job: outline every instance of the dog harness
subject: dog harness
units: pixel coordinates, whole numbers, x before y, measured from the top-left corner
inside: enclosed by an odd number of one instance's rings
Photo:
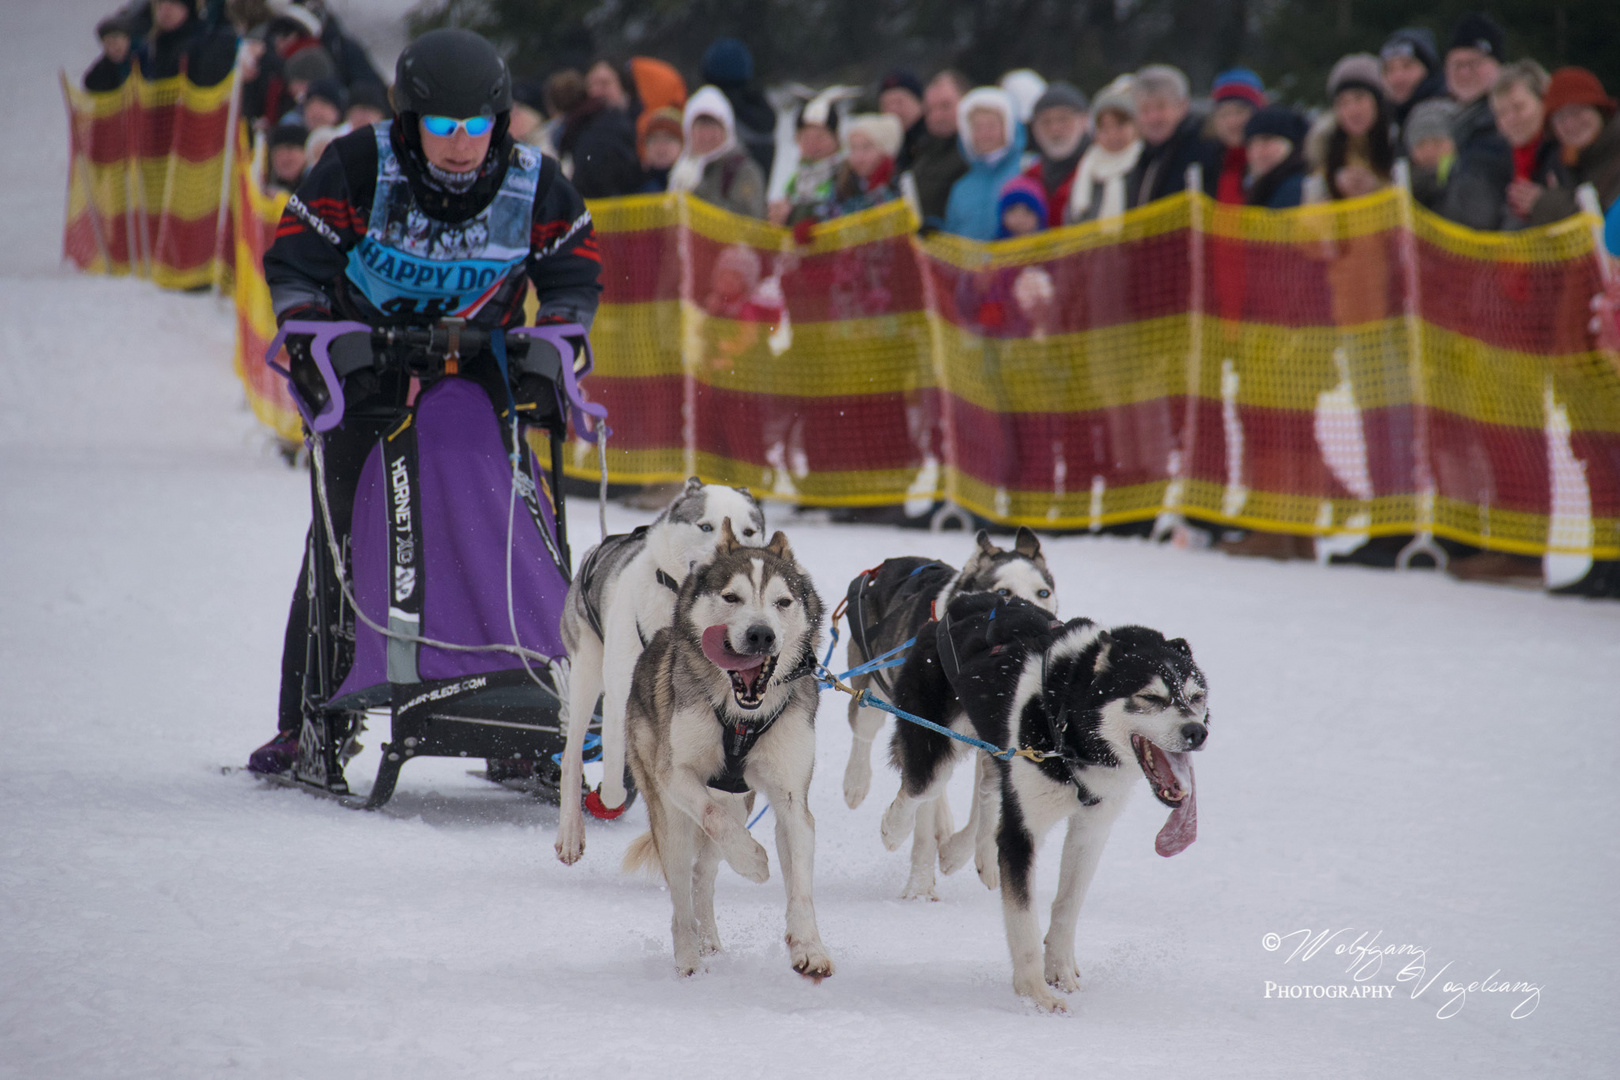
[[[592,599],[594,580],[599,568],[600,557],[607,545],[605,541],[593,549],[582,565],[575,579],[578,584],[588,624],[600,639],[605,639],[600,613]],[[678,593],[681,585],[673,577],[660,568],[656,572],[656,581],[673,592]],[[643,524],[628,534],[619,534],[606,538],[612,540],[627,538],[633,540],[641,538],[651,527]],[[638,636],[645,648],[647,640],[637,625]]]
[[[785,701],[774,713],[762,719],[739,723],[728,719],[718,705],[713,707],[715,718],[722,728],[722,745],[724,756],[722,770],[707,781],[707,787],[736,794],[742,794],[750,790],[743,775],[747,757],[758,740],[785,712],[787,705]]]

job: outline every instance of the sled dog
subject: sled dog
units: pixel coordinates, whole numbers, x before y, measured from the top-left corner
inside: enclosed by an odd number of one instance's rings
[[[626,716],[631,772],[646,804],[651,830],[632,843],[624,858],[624,869],[661,867],[673,905],[672,929],[676,969],[685,976],[702,968],[702,957],[721,949],[714,913],[714,883],[721,858],[750,881],[763,882],[769,877],[767,853],[745,827],[755,791],[769,799],[775,821],[777,853],[787,894],[786,939],[793,969],[817,980],[834,972],[817,928],[812,898],[814,822],[806,801],[814,762],[814,723],[819,688],[812,676],[822,615],[821,601],[780,531],[764,549],[742,546],[726,522],[715,557],[696,568],[680,589],[672,624],[656,633],[636,664]]]
[[[758,547],[765,543],[763,512],[758,502],[745,490],[719,485],[706,485],[694,476],[658,518],[628,534],[611,536],[587,553],[567,592],[560,630],[570,661],[565,717],[566,739],[560,779],[561,809],[555,847],[559,859],[570,865],[582,856],[585,844],[582,803],[573,793],[582,789],[583,745],[598,696],[602,696],[602,746],[605,775],[599,790],[586,795],[596,816],[613,817],[624,808],[624,710],[635,665],[648,641],[672,620],[679,587],[693,566],[713,555],[726,519],[735,523],[736,543]]]
[[[1145,776],[1154,795],[1172,811],[1156,840],[1156,852],[1168,858],[1196,839],[1196,809],[1191,751],[1202,749],[1208,734],[1207,683],[1186,642],[1137,625],[1106,630],[1084,618],[1057,625],[1047,612],[1021,601],[977,593],[953,600],[936,631],[941,664],[978,737],[999,746],[1039,750],[1045,760],[1016,757],[1009,762],[987,756],[996,784],[979,786],[977,799],[1000,801],[1000,825],[993,835],[1015,991],[1046,1011],[1067,1009],[1047,985],[1069,993],[1079,988],[1074,943],[1078,914],[1113,824],[1138,776]],[[1055,823],[1068,822],[1043,959],[1039,919],[1032,904],[1038,843]],[[911,806],[933,793],[947,749],[938,745],[931,757],[920,744],[906,761],[903,791],[885,814],[884,828],[903,828]],[[980,828],[992,819],[981,813]]]
[[[920,633],[954,596],[976,592],[1025,599],[1055,614],[1057,607],[1054,584],[1034,532],[1020,527],[1011,550],[998,547],[983,529],[978,533],[974,552],[959,571],[940,561],[911,557],[891,559],[853,579],[846,594],[851,636],[847,657],[851,668],[894,649]],[[935,859],[946,874],[956,872],[972,852],[979,812],[976,800],[966,829],[956,835],[948,801],[942,796],[917,810],[910,873],[903,897],[935,899]],[[870,688],[897,707],[940,723],[951,724],[951,712],[965,726],[941,671],[931,660],[933,645],[930,634],[923,634],[911,651],[920,654],[905,665],[851,678],[853,689]],[[854,737],[844,779],[845,803],[858,808],[868,793],[872,774],[870,746],[888,714],[851,700],[848,715]],[[896,747],[904,737],[902,721],[895,732]]]

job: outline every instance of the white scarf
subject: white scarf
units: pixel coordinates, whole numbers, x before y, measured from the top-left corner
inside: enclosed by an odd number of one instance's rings
[[[1126,208],[1125,178],[1137,164],[1143,149],[1143,142],[1138,138],[1120,152],[1109,152],[1095,142],[1081,158],[1071,190],[1064,218],[1067,224],[1089,217],[1094,186],[1098,183],[1104,184],[1102,199],[1095,218],[1105,218],[1122,214]]]
[[[724,156],[738,145],[734,136],[728,131],[727,139],[716,149],[704,155],[693,155],[685,148],[670,170],[667,187],[668,191],[692,191],[701,183],[708,164]]]
[[[729,102],[717,87],[704,86],[694,93],[686,104],[683,117],[684,146],[681,154],[670,170],[667,186],[668,191],[692,191],[701,184],[707,165],[735,149],[738,145],[735,133],[734,115]],[[719,121],[726,130],[726,138],[722,144],[706,154],[694,155],[691,151],[691,130],[694,122],[700,115]]]

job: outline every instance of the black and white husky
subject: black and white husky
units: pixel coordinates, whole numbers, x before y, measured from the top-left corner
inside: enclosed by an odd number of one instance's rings
[[[946,725],[952,722],[951,690],[933,657],[934,642],[924,630],[955,596],[975,593],[1022,598],[1055,614],[1057,607],[1054,584],[1035,533],[1021,526],[1011,549],[1001,549],[981,529],[972,555],[959,571],[940,561],[911,557],[890,559],[853,579],[846,594],[851,636],[847,656],[851,668],[899,647],[910,638],[919,638],[902,667],[851,678],[855,690],[869,688],[897,707]],[[956,835],[949,805],[943,794],[916,813],[910,875],[902,895],[906,898],[935,898],[935,857],[947,874],[956,871],[971,853],[978,822],[977,802],[967,829]],[[845,802],[852,808],[859,807],[868,793],[872,776],[871,745],[888,714],[851,700],[848,708],[853,742],[844,778]],[[899,724],[891,748],[893,757],[902,754],[907,725]],[[904,839],[896,836],[891,851]]]
[[[741,545],[726,522],[714,558],[696,567],[680,588],[672,624],[655,634],[636,665],[627,712],[630,769],[646,803],[651,830],[632,843],[623,860],[626,871],[657,864],[663,871],[673,906],[672,930],[677,971],[686,976],[700,969],[703,956],[721,949],[714,913],[714,883],[721,858],[746,878],[761,883],[769,877],[767,853],[745,826],[755,791],[765,794],[774,813],[777,851],[787,894],[786,940],[793,969],[817,980],[832,974],[833,966],[820,939],[813,904],[814,821],[806,802],[814,763],[814,721],[820,689],[812,677],[822,614],[821,601],[780,531],[764,549]]]
[[[740,544],[757,548],[765,543],[764,511],[747,491],[723,485],[706,485],[694,476],[657,519],[631,533],[612,536],[588,552],[570,586],[561,619],[561,635],[570,659],[565,721],[567,731],[560,781],[563,797],[555,850],[562,861],[571,865],[583,855],[585,841],[581,800],[568,794],[582,789],[584,740],[599,694],[602,698],[602,746],[605,775],[599,790],[589,794],[593,813],[608,818],[622,811],[628,795],[624,787],[624,714],[635,664],[647,642],[673,619],[678,588],[693,566],[712,557],[720,539],[722,522],[732,521]]]
[[[1057,625],[1044,610],[1019,601],[981,595],[960,597],[950,605],[936,632],[941,663],[979,738],[1000,746],[1040,751],[1045,760],[989,758],[996,785],[980,785],[978,799],[1000,801],[1000,823],[993,836],[1016,991],[1049,1012],[1067,1008],[1048,986],[1070,993],[1079,987],[1073,943],[1078,914],[1113,824],[1138,776],[1145,776],[1155,796],[1172,810],[1154,845],[1161,856],[1173,856],[1196,839],[1196,808],[1190,751],[1201,749],[1208,735],[1207,683],[1186,642],[1137,625],[1106,630],[1083,618]],[[1058,887],[1043,955],[1039,919],[1032,904],[1038,842],[1056,823],[1067,820]],[[887,814],[904,817],[907,803],[931,793],[930,760],[920,755],[908,762],[905,788]]]

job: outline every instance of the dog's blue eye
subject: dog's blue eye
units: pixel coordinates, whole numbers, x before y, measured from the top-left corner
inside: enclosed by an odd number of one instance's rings
[[[700,531],[707,533],[713,531],[713,525],[706,523],[700,523],[699,526]]]
[[[1001,588],[996,591],[997,595],[1005,597],[1010,596],[1010,590],[1006,588]]]
[[[1050,590],[1042,589],[1037,591],[1037,596],[1040,598],[1049,598],[1051,594]]]

